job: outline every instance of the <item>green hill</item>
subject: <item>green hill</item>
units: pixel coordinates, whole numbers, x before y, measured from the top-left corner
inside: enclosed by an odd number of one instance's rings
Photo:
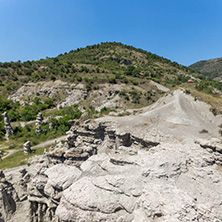
[[[130,115],[140,111],[135,109],[147,106],[155,102],[166,93],[177,88],[182,88],[187,93],[193,95],[195,101],[199,99],[211,104],[214,114],[222,113],[221,107],[222,95],[222,83],[208,80],[201,74],[189,68],[176,63],[147,51],[119,43],[114,42],[110,43],[107,42],[99,44],[76,49],[53,58],[42,59],[37,61],[15,62],[10,62],[0,63],[0,140],[4,140],[5,131],[3,122],[2,113],[6,111],[14,129],[14,134],[11,138],[13,148],[15,143],[16,147],[20,149],[25,141],[30,140],[33,146],[43,141],[63,135],[70,128],[71,124],[68,120],[77,119],[83,114],[81,121],[88,118],[96,118],[110,113],[116,116],[121,116]],[[34,121],[39,112],[42,112],[44,119],[48,118],[48,122],[44,123],[42,127],[43,132],[40,136],[36,134]],[[32,121],[23,128],[19,123]],[[6,152],[11,149],[6,143]],[[49,124],[53,125],[53,129],[50,129]]]
[[[156,81],[164,80],[166,84],[177,84],[181,81],[181,77],[187,76],[183,81],[187,81],[188,75],[194,72],[187,67],[178,64],[169,60],[146,51],[129,46],[114,42],[107,42],[99,44],[76,49],[77,50],[72,50],[68,53],[61,54],[54,58],[47,58],[36,61],[16,62],[10,62],[0,63],[0,90],[6,94],[16,89],[23,84],[30,82],[36,82],[44,80],[56,80],[60,79],[64,81],[73,82],[83,81],[83,78],[86,78],[86,81],[93,76],[97,75],[97,83],[105,81],[114,82],[118,79],[127,82],[127,76],[139,78],[143,75],[143,77],[153,79]]]
[[[192,69],[196,71],[198,71],[208,77],[212,79],[218,80],[222,79],[222,58],[217,58],[215,59],[205,60],[197,62],[189,66]]]

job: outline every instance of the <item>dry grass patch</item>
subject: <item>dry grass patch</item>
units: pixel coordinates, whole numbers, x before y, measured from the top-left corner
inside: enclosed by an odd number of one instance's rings
[[[222,97],[221,95],[217,95],[207,94],[202,92],[195,89],[190,89],[190,91],[193,97],[199,99],[201,101],[205,102],[213,107],[215,107],[218,113],[222,114],[222,105],[221,107],[222,101]]]

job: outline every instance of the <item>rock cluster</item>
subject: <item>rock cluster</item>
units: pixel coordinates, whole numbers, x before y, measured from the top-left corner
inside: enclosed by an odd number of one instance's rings
[[[16,201],[18,201],[17,193],[16,192],[12,184],[7,181],[5,175],[1,169],[0,174],[0,221],[2,222],[9,221],[11,218],[13,214],[16,210]]]
[[[222,182],[221,147],[222,141],[218,139],[199,140],[194,144],[194,138],[211,138],[218,134],[217,129],[218,122],[212,114],[200,116],[200,110],[205,110],[201,104],[180,93],[170,96],[170,95],[150,108],[147,112],[136,115],[116,118],[108,117],[92,120],[70,121],[73,125],[70,130],[66,141],[53,147],[43,156],[34,158],[26,168],[14,172],[12,179],[14,179],[13,185],[18,193],[19,201],[12,197],[17,207],[11,219],[6,219],[7,214],[3,207],[9,202],[7,198],[0,205],[0,211],[4,220],[11,222],[15,219],[22,221],[45,222],[51,221],[58,222],[79,222],[86,221],[99,222],[176,222],[181,221],[222,222]],[[199,134],[200,129],[204,128],[208,127],[208,135]],[[28,212],[28,217],[24,217],[24,209]],[[3,186],[7,184],[3,176]],[[150,135],[155,129],[155,136]],[[194,112],[192,107],[196,107]],[[10,192],[7,193],[10,198]]]
[[[121,155],[123,154],[111,155],[101,154],[91,157],[82,164],[80,168],[85,176],[81,178],[64,191],[59,205],[55,213],[64,221],[80,221],[86,218],[94,218],[94,221],[189,221],[219,221],[222,215],[219,213],[221,208],[221,201],[217,194],[222,192],[221,187],[220,172],[210,173],[214,164],[211,154],[198,150],[197,146],[191,151],[191,147],[178,145],[176,151],[171,144],[162,144],[147,151],[143,150],[139,150],[137,154]],[[192,179],[194,176],[199,178],[198,181]],[[204,184],[200,188],[198,184]],[[201,158],[198,157],[201,152]]]
[[[23,144],[24,154],[28,154],[32,152],[31,148],[31,144],[30,141],[27,141],[27,142]]]
[[[41,124],[43,120],[43,117],[41,112],[39,113],[38,114],[36,120],[36,128],[35,133],[37,134],[42,133]]]
[[[222,166],[222,140],[218,138],[213,138],[209,139],[200,139],[196,141],[195,142],[201,146],[201,147],[205,149],[213,155],[215,160],[216,164],[218,164]]]
[[[88,94],[87,90],[79,88],[71,87],[66,89],[65,90],[65,95],[66,93],[65,101],[61,103],[58,106],[57,104],[57,108],[71,106],[71,105],[76,104],[83,99],[85,100],[87,98]]]
[[[69,187],[73,183],[81,176],[81,170],[80,170],[74,166],[68,166],[63,164],[59,164],[49,168],[44,166],[34,177],[31,184],[29,184],[28,192],[30,205],[30,211],[29,213],[31,221],[40,221],[49,222],[53,221],[55,222],[59,221],[57,216],[55,214],[56,209],[60,201],[63,191]]]
[[[163,143],[153,147],[138,149],[138,145],[134,142],[129,147],[129,136],[124,135],[120,141],[120,146],[116,148],[116,152],[108,151],[94,155],[76,166],[61,163],[42,167],[29,185],[28,194],[28,198],[31,204],[30,209],[31,221],[59,221],[63,222],[98,221],[116,221],[120,222],[155,221],[163,222],[168,221],[212,221],[214,222],[221,221],[222,215],[222,206],[221,202],[222,190],[221,188],[222,180],[221,170],[214,170],[218,167],[212,154],[206,150],[201,148],[196,144],[177,144],[175,150],[175,144]],[[125,149],[123,149],[122,141],[125,141]],[[132,152],[134,146],[138,152]],[[108,142],[108,138],[105,135],[104,140]]]
[[[8,117],[7,112],[5,112],[1,115],[3,115],[3,117],[5,128],[6,133],[5,136],[6,139],[10,139],[8,138],[14,133],[12,128]]]
[[[65,144],[61,144],[57,145],[54,149],[51,149],[48,155],[49,158],[52,163],[65,163],[71,165],[79,166],[82,162],[86,160],[91,156],[97,154],[99,150],[99,152],[136,152],[136,148],[141,148],[148,149],[151,147],[158,145],[158,143],[144,140],[140,138],[134,136],[129,133],[118,132],[114,125],[117,125],[113,122],[102,122],[98,124],[88,120],[79,125],[79,122],[73,122],[73,125],[68,133],[69,135],[66,140]]]

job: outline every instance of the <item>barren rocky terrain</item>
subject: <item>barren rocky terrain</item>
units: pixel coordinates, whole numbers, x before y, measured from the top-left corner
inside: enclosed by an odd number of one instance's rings
[[[0,174],[0,221],[36,221],[86,222],[90,221],[147,222],[207,221],[218,222],[222,220],[222,141],[219,132],[219,126],[222,122],[221,115],[214,116],[208,105],[179,90],[167,94],[152,105],[138,110],[133,110],[131,115],[121,117],[107,116],[100,118],[81,121],[71,121],[72,125],[65,143],[59,143],[51,148],[42,156],[32,159],[28,165],[6,170]]]
[[[58,80],[54,82],[52,81],[32,83],[25,84],[16,91],[11,94],[8,98],[15,102],[19,102],[22,106],[26,103],[32,104],[35,97],[45,98],[49,98],[54,100],[58,109],[62,107],[68,107],[78,103],[80,107],[88,107],[90,103],[94,107],[99,111],[104,107],[112,109],[118,109],[116,108],[126,109],[129,105],[126,100],[120,92],[124,93],[129,96],[133,91],[140,94],[140,99],[143,99],[140,103],[138,100],[138,104],[141,103],[140,106],[144,106],[143,103],[147,104],[150,102],[148,100],[144,100],[142,97],[146,95],[148,90],[153,95],[155,99],[159,97],[159,92],[166,92],[170,90],[166,87],[153,81],[148,81],[142,86],[129,86],[129,84],[111,84],[105,83],[99,85],[99,88],[91,91],[87,91],[85,85],[80,83],[78,84],[68,83],[64,81]]]

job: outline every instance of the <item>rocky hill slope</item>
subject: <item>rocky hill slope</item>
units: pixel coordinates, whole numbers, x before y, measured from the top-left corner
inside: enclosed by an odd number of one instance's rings
[[[183,76],[191,74],[193,71],[186,67],[146,51],[118,43],[112,42],[114,43],[103,43],[86,47],[84,48],[73,50],[68,53],[62,54],[54,58],[47,58],[36,61],[16,62],[12,62],[0,63],[0,74],[1,78],[0,83],[0,90],[6,92],[11,92],[26,83],[33,82],[53,80],[61,80],[66,82],[77,83],[83,81],[86,83],[88,89],[92,88],[99,83],[109,82],[113,83],[118,80],[126,83],[132,81],[131,77],[137,78],[148,77],[160,80],[164,78],[167,83],[175,83],[179,74]]]
[[[222,58],[217,58],[215,59],[205,60],[197,62],[189,66],[192,69],[196,71],[198,71],[209,77],[218,81],[220,81],[222,77]]]
[[[157,222],[168,221],[222,221],[222,139],[222,117],[220,111],[222,83],[206,80],[201,81],[195,72],[190,69],[146,51],[118,43],[102,43],[66,53],[55,58],[49,58],[36,61],[0,63],[0,91],[5,95],[0,97],[0,112],[7,111],[15,133],[8,141],[4,141],[5,145],[12,143],[5,151],[14,149],[23,164],[35,153],[25,154],[15,145],[22,147],[22,140],[30,140],[29,145],[64,134],[69,128],[66,139],[52,146],[42,155],[31,159],[28,164],[0,172],[0,222],[27,221],[35,222],[108,221],[128,222],[149,221]],[[38,113],[46,119],[43,123],[38,122],[38,134],[33,121]],[[14,125],[21,121],[30,121],[24,128]],[[0,120],[0,136],[4,136],[4,124]],[[199,100],[199,98],[213,105],[213,107]]]
[[[112,117],[108,116],[92,120],[78,121],[72,121],[72,125],[65,143],[60,143],[53,147],[41,157],[33,159],[29,165],[1,172],[0,177],[0,205],[1,221],[14,221],[18,220],[25,221],[59,221],[63,222],[98,221],[138,222],[153,221],[163,222],[192,221],[222,221],[222,154],[221,137],[219,133],[222,118],[219,114],[216,118],[209,110],[209,106],[178,90],[162,98],[151,106],[138,110],[134,110],[130,116],[122,117]]]
[[[188,80],[190,80],[188,87],[194,87],[198,80],[195,76],[195,72],[184,66],[146,51],[118,43],[115,42],[111,43],[105,43],[89,46],[62,54],[54,58],[43,59],[35,61],[0,63],[0,103],[0,113],[7,111],[11,120],[14,121],[34,120],[37,112],[43,112],[47,109],[71,106],[77,103],[82,111],[96,108],[97,111],[108,108],[113,110],[144,107],[153,103],[166,92],[182,84],[188,84]],[[26,118],[22,117],[23,113],[31,109],[35,113]],[[40,106],[34,108],[24,104]],[[0,132],[2,128],[1,124],[2,120],[0,116]],[[13,102],[20,102],[14,106]],[[5,101],[5,99],[11,99],[11,101]]]

